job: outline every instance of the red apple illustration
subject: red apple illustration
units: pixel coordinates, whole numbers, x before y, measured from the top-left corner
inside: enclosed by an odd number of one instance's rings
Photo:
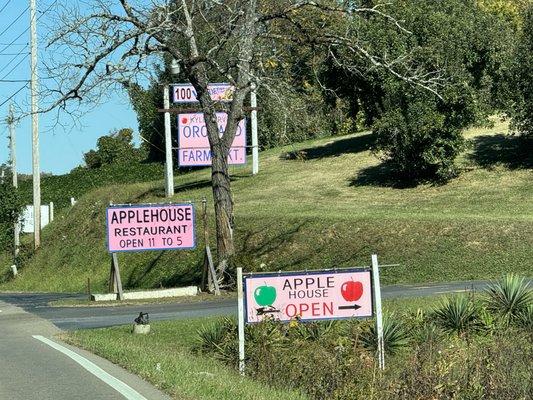
[[[363,293],[363,285],[360,281],[347,281],[342,284],[341,288],[341,292],[342,296],[345,300],[349,302],[353,302],[359,300]]]
[[[188,119],[184,117],[184,119],[183,117],[181,121],[183,124],[187,124],[188,120]]]

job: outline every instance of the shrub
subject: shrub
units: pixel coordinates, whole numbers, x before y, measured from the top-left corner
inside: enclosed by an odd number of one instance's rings
[[[212,354],[216,358],[228,363],[234,363],[238,361],[237,344],[236,346],[235,340],[237,332],[237,325],[233,319],[228,317],[225,317],[209,325],[203,327],[197,331],[198,338],[194,349],[199,352]]]
[[[450,121],[446,114],[437,107],[437,102],[431,99],[425,94],[415,93],[407,94],[403,91],[397,93],[394,88],[387,102],[391,106],[373,126],[375,137],[374,151],[391,166],[394,174],[401,180],[414,182],[428,180],[446,181],[456,176],[458,172],[455,165],[455,159],[464,147],[464,140],[461,133],[460,127]]]
[[[512,93],[512,103],[510,112],[512,117],[511,126],[514,130],[526,138],[533,140],[533,75],[531,72],[533,69],[533,4],[530,5],[525,13],[522,32],[515,50],[514,62],[512,68],[512,76],[511,81],[514,89]]]
[[[455,333],[459,335],[463,335],[471,331],[477,330],[480,326],[478,318],[478,311],[471,295],[459,295],[445,299],[433,312],[433,316],[436,323],[439,326],[445,331],[449,333]]]
[[[84,154],[84,161],[89,169],[99,168],[103,165],[116,164],[126,164],[140,161],[143,157],[142,151],[135,148],[132,142],[133,138],[133,131],[129,128],[112,132],[108,135],[100,137],[97,142],[97,150],[91,150]]]
[[[4,183],[6,184],[0,184],[0,250],[7,250],[12,248],[14,235],[14,224],[18,220],[22,210],[22,202],[20,196],[20,192],[10,184]]]
[[[385,352],[392,355],[402,348],[408,345],[410,340],[410,333],[407,329],[404,322],[393,314],[384,314],[383,321],[383,339]],[[378,342],[377,332],[374,323],[361,335],[361,340],[364,346],[373,352],[377,352]]]
[[[516,316],[516,322],[517,326],[524,329],[533,335],[533,305],[529,305],[518,313]]]
[[[486,297],[485,301],[488,309],[493,312],[503,317],[506,322],[510,322],[517,317],[520,313],[524,311],[533,304],[533,294],[529,287],[529,283],[522,277],[512,274],[507,274],[501,281],[491,284],[485,291]]]

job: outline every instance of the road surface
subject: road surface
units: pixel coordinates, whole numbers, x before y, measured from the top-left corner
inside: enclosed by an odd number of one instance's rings
[[[61,331],[50,322],[11,304],[0,300],[0,399],[5,400],[72,400],[76,399],[107,400],[123,399],[138,400],[168,399],[168,397],[157,390],[148,383],[107,361],[82,350],[71,347],[53,337]]]
[[[237,303],[235,299],[228,299],[189,304],[179,303],[151,304],[127,306],[79,307],[51,307],[47,304],[51,301],[68,298],[85,298],[87,295],[69,294],[52,294],[0,293],[0,300],[19,307],[50,322],[60,329],[67,330],[104,327],[132,323],[134,318],[138,316],[139,312],[148,312],[151,321],[166,320],[213,315],[221,315],[236,314]],[[382,291],[382,298],[392,298],[419,297],[432,296],[470,290],[481,290],[487,285],[489,281],[464,281],[458,282],[418,285],[401,285],[383,286]]]

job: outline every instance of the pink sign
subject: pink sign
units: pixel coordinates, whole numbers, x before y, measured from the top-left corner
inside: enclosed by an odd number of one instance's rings
[[[192,84],[177,84],[172,86],[172,97],[174,103],[187,103],[198,102],[196,90]],[[232,100],[234,89],[236,88],[228,83],[214,83],[208,84],[207,88],[212,100],[217,101],[228,102]]]
[[[185,249],[191,249],[195,247],[194,216],[194,209],[192,204],[142,205],[130,206],[111,206],[107,208],[107,236],[109,252],[141,251],[154,250]]]
[[[178,114],[178,166],[207,166],[211,165],[211,152],[207,135],[207,131],[203,113]],[[237,126],[237,131],[228,155],[228,164],[233,165],[241,165],[246,163],[246,128],[245,121],[243,118]],[[227,122],[227,113],[219,112],[216,114],[220,137],[223,135]]]
[[[244,278],[244,288],[246,319],[246,323],[256,323],[268,317],[283,321],[298,319],[304,321],[372,317],[372,297],[371,274],[370,270],[356,269],[347,270],[289,273],[248,274]]]

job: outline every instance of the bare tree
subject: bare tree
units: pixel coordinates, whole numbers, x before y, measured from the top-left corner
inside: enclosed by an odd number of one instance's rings
[[[398,78],[419,86],[436,94],[442,78],[436,73],[429,73],[410,66],[407,56],[393,60],[374,54],[359,40],[351,22],[363,14],[371,14],[389,21],[401,31],[408,33],[380,4],[373,7],[356,7],[349,2],[274,0],[155,0],[147,1],[121,0],[94,0],[87,2],[88,13],[81,12],[78,5],[69,5],[56,10],[55,19],[57,28],[49,42],[49,49],[55,56],[49,63],[49,75],[54,77],[55,84],[47,87],[49,102],[48,110],[67,107],[67,103],[96,102],[107,96],[110,90],[133,84],[145,84],[155,77],[153,73],[162,55],[179,61],[185,76],[194,86],[198,95],[200,109],[204,113],[212,156],[211,172],[216,222],[218,264],[217,269],[218,279],[223,282],[228,263],[234,252],[233,232],[234,228],[233,202],[227,159],[239,122],[244,116],[245,100],[252,82],[269,86],[270,82],[263,73],[265,59],[275,56],[281,57],[279,49],[287,42],[319,47],[333,55],[333,49],[341,48],[357,57],[366,59],[373,67],[383,68]],[[232,101],[227,104],[216,104],[211,98],[206,87],[211,79],[224,79],[235,87]],[[216,115],[217,110],[228,112],[228,121],[223,135],[219,136]]]

